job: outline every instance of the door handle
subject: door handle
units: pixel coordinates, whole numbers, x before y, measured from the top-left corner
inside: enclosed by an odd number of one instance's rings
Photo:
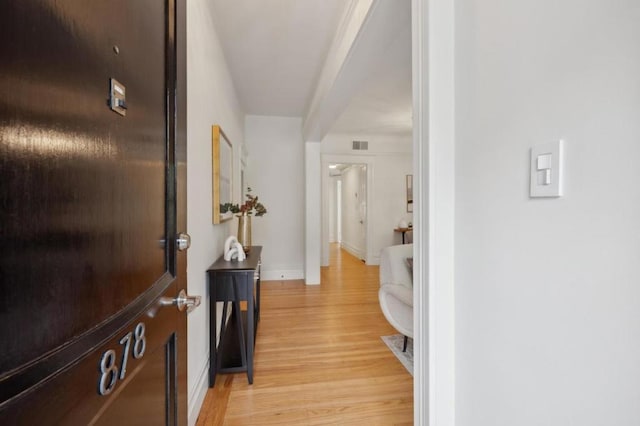
[[[189,234],[185,233],[179,233],[176,240],[177,245],[177,249],[180,251],[184,251],[188,249],[190,247],[191,243],[191,238]]]
[[[183,288],[176,298],[162,297],[160,299],[160,306],[171,306],[175,305],[181,313],[186,310],[187,314],[191,312],[201,304],[201,296],[188,296]]]

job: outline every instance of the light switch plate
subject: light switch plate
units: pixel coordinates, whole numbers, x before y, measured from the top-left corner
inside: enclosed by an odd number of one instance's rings
[[[563,195],[562,189],[563,169],[563,141],[559,140],[553,142],[536,146],[531,148],[530,171],[530,197],[559,197]]]

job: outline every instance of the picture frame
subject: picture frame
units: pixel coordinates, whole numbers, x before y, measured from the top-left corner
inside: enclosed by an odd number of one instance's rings
[[[406,196],[407,208],[407,212],[412,213],[413,211],[413,175],[406,175]]]
[[[223,206],[233,202],[233,145],[224,132],[220,125],[212,125],[212,220],[213,224],[218,224],[226,221],[232,219],[233,215],[230,211],[223,212]]]

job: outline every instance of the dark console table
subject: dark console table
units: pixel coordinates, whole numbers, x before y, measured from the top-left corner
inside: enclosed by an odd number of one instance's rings
[[[210,347],[209,388],[214,386],[217,373],[232,373],[246,371],[249,384],[253,384],[253,364],[255,340],[260,312],[260,266],[261,246],[252,246],[244,261],[226,261],[221,256],[207,271],[209,283],[210,307]],[[217,302],[224,302],[219,343],[216,347],[217,337]],[[240,308],[240,301],[247,301],[247,310],[243,312]],[[232,312],[227,320],[229,304]]]

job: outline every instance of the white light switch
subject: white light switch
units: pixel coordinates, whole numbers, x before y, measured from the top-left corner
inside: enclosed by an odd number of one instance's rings
[[[530,197],[558,197],[562,195],[562,187],[563,141],[559,140],[551,143],[536,146],[531,149],[530,180]]]
[[[537,169],[539,170],[550,169],[551,167],[551,158],[552,158],[551,154],[541,154],[543,155],[538,155],[537,160]]]
[[[551,185],[551,162],[552,154],[543,154],[537,156],[537,175],[538,185]]]

